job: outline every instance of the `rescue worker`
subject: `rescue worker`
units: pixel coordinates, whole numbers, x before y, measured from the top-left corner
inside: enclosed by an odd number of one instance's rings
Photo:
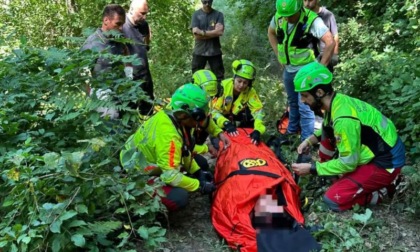
[[[261,134],[265,134],[266,128],[263,122],[264,115],[263,110],[263,106],[256,91],[252,86],[256,76],[256,69],[251,61],[243,59],[233,61],[232,66],[234,77],[222,81],[221,85],[223,89],[223,94],[213,101],[212,110],[212,114],[213,118],[219,127],[223,128],[230,136],[237,136],[238,134],[237,127],[252,128],[255,130],[250,134],[252,144],[259,145]]]
[[[302,140],[313,134],[314,130],[315,117],[314,114],[308,106],[300,102],[299,94],[294,91],[293,79],[299,69],[306,65],[316,60],[317,52],[317,45],[319,40],[325,44],[322,57],[320,61],[323,65],[328,65],[332,56],[335,44],[331,33],[322,20],[316,13],[307,9],[303,8],[303,0],[276,0],[276,13],[272,20],[268,29],[268,36],[270,44],[281,65],[284,65],[283,76],[283,81],[287,95],[288,105],[290,109],[289,116],[289,122],[286,134],[281,136],[285,137],[288,135],[298,133],[300,128]]]
[[[195,84],[199,86],[212,98],[216,97],[219,93],[219,87],[216,75],[211,71],[210,70],[202,69],[204,70],[199,70],[194,73],[192,77],[193,84]]]
[[[308,152],[311,146],[321,141],[320,152],[324,152],[323,146],[332,146],[338,150],[338,158],[317,162],[292,164],[292,168],[296,174],[301,175],[314,174],[323,176],[328,175],[343,175],[327,191],[324,197],[324,201],[332,210],[339,211],[350,209],[353,205],[358,204],[362,206],[379,203],[387,190],[393,187],[392,183],[397,177],[405,163],[405,148],[392,121],[371,105],[363,101],[335,92],[332,86],[333,75],[325,66],[317,62],[313,62],[300,69],[294,80],[295,91],[300,93],[302,101],[307,104],[315,111],[325,110],[323,128],[305,139],[298,147],[298,153]]]
[[[212,156],[217,156],[217,150],[210,144],[205,146],[204,144],[209,135],[206,130],[206,128],[210,128],[207,131],[221,130],[219,131],[223,132],[223,130],[218,127],[213,120],[209,117],[210,120],[205,121],[203,125],[199,125],[194,131],[194,136],[196,141],[196,145],[195,149],[198,154],[203,154],[207,152],[210,152]],[[212,100],[218,95],[218,86],[217,78],[213,72],[209,70],[197,70],[193,75],[193,83],[199,86],[209,95]],[[211,100],[209,105],[211,109]],[[230,141],[227,137],[226,139]],[[227,144],[230,145],[230,142]]]
[[[188,201],[188,192],[199,191],[203,194],[209,194],[213,192],[215,187],[212,181],[212,174],[201,169],[207,163],[197,163],[193,156],[194,142],[189,129],[194,128],[208,118],[209,109],[208,105],[209,101],[208,97],[204,91],[198,86],[191,84],[185,84],[176,90],[172,96],[170,105],[170,109],[165,109],[158,112],[146,121],[127,141],[124,149],[120,154],[120,159],[122,166],[126,169],[137,169],[141,172],[155,177],[151,179],[157,179],[156,175],[167,185],[162,188],[166,194],[166,198],[162,198],[163,204],[171,211],[179,209],[185,206]],[[216,131],[215,137],[218,135],[222,142],[226,138],[223,134]],[[142,154],[146,162],[142,163]],[[182,171],[186,171],[189,175],[184,175]],[[131,158],[136,154],[137,158]],[[203,158],[204,162],[208,162]]]

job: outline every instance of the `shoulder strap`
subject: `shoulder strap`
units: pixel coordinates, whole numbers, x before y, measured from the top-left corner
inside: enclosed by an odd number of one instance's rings
[[[236,171],[232,171],[225,179],[215,184],[218,185],[219,185],[223,183],[228,179],[231,177],[238,175],[257,175],[270,177],[276,179],[281,177],[280,175],[264,171],[256,170],[234,170]]]

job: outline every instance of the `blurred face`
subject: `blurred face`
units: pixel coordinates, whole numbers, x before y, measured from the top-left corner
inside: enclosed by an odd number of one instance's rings
[[[146,20],[146,17],[149,11],[149,9],[147,3],[143,3],[141,4],[136,6],[132,6],[130,9],[129,14],[129,18],[131,22],[135,25],[139,25],[140,24]]]
[[[207,12],[211,11],[212,8],[211,8],[213,1],[214,0],[202,0],[203,8],[204,11]]]
[[[121,16],[117,14],[115,14],[111,17],[105,17],[103,20],[103,24],[102,29],[105,31],[109,31],[114,30],[122,32],[122,27],[125,22],[125,16]]]
[[[248,88],[250,81],[248,80],[237,76],[237,77],[234,78],[234,90],[236,93],[240,93],[246,90],[246,88]]]
[[[317,4],[317,0],[304,0],[304,6],[309,9],[314,10]]]
[[[312,109],[310,110],[317,111],[315,110],[319,109],[316,102],[314,97],[308,92],[301,92],[301,102],[307,105]]]
[[[296,24],[299,21],[300,15],[301,12],[299,10],[298,12],[291,16],[287,17],[285,17],[285,19],[288,23],[292,24]]]
[[[255,216],[264,216],[268,214],[269,213],[282,213],[285,211],[284,210],[283,206],[279,206],[278,204],[278,200],[273,198],[273,195],[266,194],[262,194],[258,199],[254,208],[255,212]]]
[[[196,128],[194,127],[205,125],[206,121],[206,120],[208,120],[207,116],[204,120],[200,121],[197,121],[192,118],[188,113],[184,112],[177,112],[175,115],[175,116],[182,126],[188,127],[191,128]]]

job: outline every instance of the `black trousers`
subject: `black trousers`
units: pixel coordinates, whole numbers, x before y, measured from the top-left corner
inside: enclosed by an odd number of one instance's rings
[[[192,65],[192,73],[194,73],[198,70],[205,69],[207,62],[209,63],[211,71],[216,75],[217,79],[220,83],[224,78],[224,67],[222,57],[222,55],[208,56],[202,56],[193,54]]]
[[[153,92],[154,90],[154,86],[152,78],[150,71],[147,71],[146,76],[135,76],[134,80],[142,81],[141,87],[142,89],[145,93],[152,101],[154,100],[154,96]],[[142,100],[136,103],[129,103],[129,106],[133,109],[138,109],[141,115],[149,115],[153,114],[153,104],[148,101]]]

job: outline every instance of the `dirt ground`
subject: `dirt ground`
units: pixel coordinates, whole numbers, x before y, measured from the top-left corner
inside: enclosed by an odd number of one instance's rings
[[[161,251],[168,252],[190,252],[212,251],[216,252],[231,251],[224,242],[215,232],[211,223],[210,216],[210,203],[208,197],[195,194],[190,196],[190,204],[186,209],[169,215],[169,226],[167,232],[168,243],[165,243]],[[387,231],[384,233],[383,248],[381,251],[400,251],[411,252],[420,251],[420,220],[413,221],[412,217],[407,216],[395,213],[388,204],[384,204],[371,209],[374,213],[374,218],[379,220],[385,226]],[[344,218],[351,218],[353,213],[351,211],[339,214]],[[306,218],[309,213],[305,213]]]
[[[224,241],[218,235],[213,228],[210,217],[211,204],[208,196],[203,196],[198,193],[191,193],[189,201],[189,205],[183,210],[169,214],[168,219],[169,223],[166,237],[168,241],[163,246],[161,251],[166,252],[218,252],[231,251]],[[394,206],[398,203],[398,199],[394,198],[394,200],[385,200],[380,206],[371,207],[374,219],[379,222],[381,226],[385,227],[381,232],[380,236],[385,238],[380,242],[382,251],[420,252],[420,219],[415,219],[407,214],[397,213]],[[342,213],[334,213],[345,219],[351,219],[354,213],[353,211],[349,211]],[[215,160],[207,156],[211,168],[215,166]],[[307,221],[311,212],[305,212],[305,218]],[[372,232],[378,231],[373,229]],[[366,239],[366,243],[370,242]]]

